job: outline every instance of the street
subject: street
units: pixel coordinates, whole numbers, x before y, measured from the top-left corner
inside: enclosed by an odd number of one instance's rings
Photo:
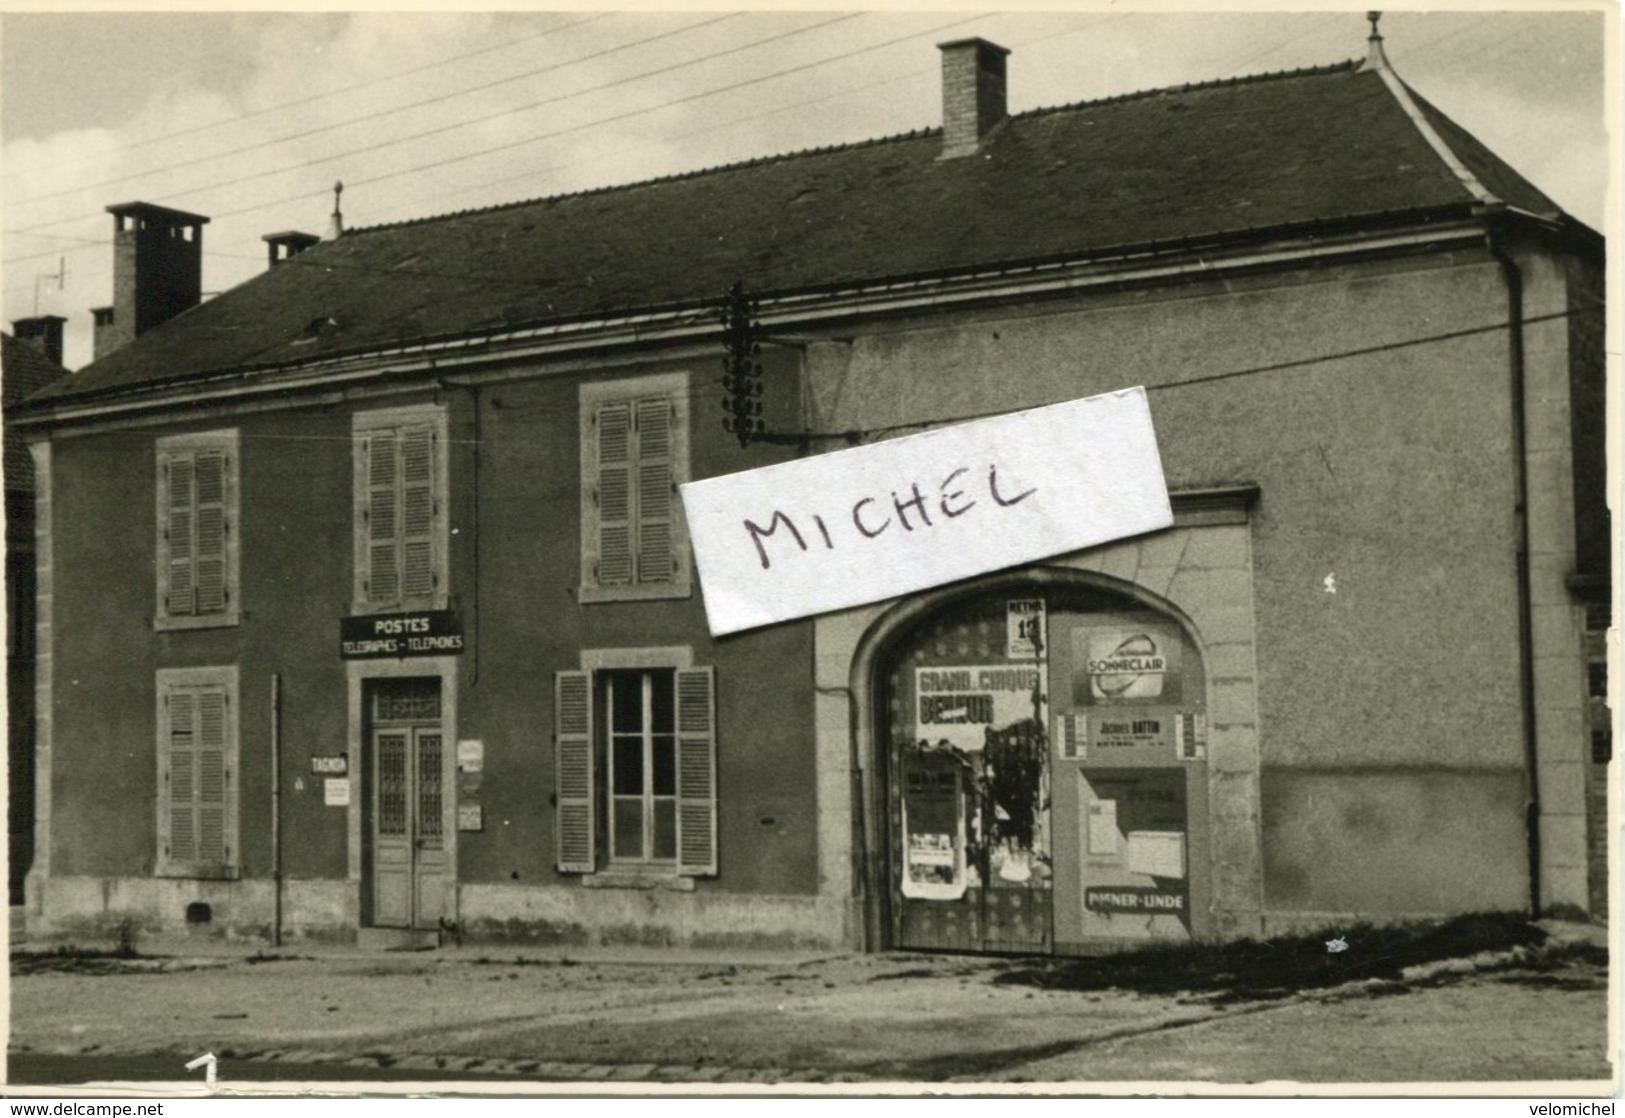
[[[1605,1080],[1606,971],[1596,950],[1553,956],[1491,954],[1415,969],[1399,980],[1370,980],[1272,998],[1041,988],[1025,983],[1018,960],[900,954],[735,961],[602,954],[585,958],[470,947],[422,954],[254,953],[112,959],[35,956],[14,962],[10,1080],[14,1083],[187,1079],[180,1065],[207,1050],[218,1055],[221,1082],[312,1079],[513,1080],[526,1082],[763,1083],[1254,1081],[1351,1082]]]

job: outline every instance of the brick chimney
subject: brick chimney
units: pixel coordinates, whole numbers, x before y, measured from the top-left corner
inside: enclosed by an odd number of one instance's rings
[[[14,336],[43,354],[48,360],[57,365],[62,365],[65,318],[53,314],[28,318],[13,321]]]
[[[981,38],[969,38],[939,44],[942,60],[944,145],[940,158],[947,159],[973,154],[979,150],[988,136],[1007,116],[1006,91],[1006,60],[1009,50]]]
[[[210,218],[138,201],[106,207],[114,217],[114,297],[112,306],[95,309],[94,357],[98,359],[201,302],[202,227]]]
[[[320,242],[320,236],[313,234],[295,231],[286,231],[262,236],[268,247],[268,267],[274,267]]]

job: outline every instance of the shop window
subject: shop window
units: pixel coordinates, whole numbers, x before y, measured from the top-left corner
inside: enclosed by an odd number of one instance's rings
[[[358,414],[354,419],[355,581],[354,612],[359,613],[444,608],[447,600],[446,427],[444,409],[431,405]]]
[[[157,674],[157,718],[158,802],[156,871],[159,876],[209,878],[237,876],[237,671],[235,667],[162,669]]]
[[[584,384],[581,389],[582,541],[580,600],[584,602],[689,596],[691,579],[677,487],[688,479],[688,438],[687,375],[679,373],[630,381]]]
[[[156,547],[157,603],[154,627],[161,629],[197,628],[236,625],[239,620],[239,556],[237,455],[238,433],[232,430],[162,438],[157,443],[157,540]]]
[[[715,702],[712,668],[663,667],[561,672],[556,675],[555,705],[556,843],[558,868],[563,872],[592,874],[602,868],[644,869],[684,876],[714,875],[717,871]]]

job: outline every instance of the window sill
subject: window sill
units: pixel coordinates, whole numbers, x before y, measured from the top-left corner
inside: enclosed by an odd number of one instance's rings
[[[239,867],[211,865],[196,866],[192,865],[171,865],[158,867],[154,872],[154,877],[162,879],[173,879],[227,881],[239,880],[241,876]]]
[[[226,613],[202,615],[160,616],[154,618],[153,625],[154,631],[192,630],[237,627],[240,623],[239,613],[234,610]]]
[[[404,602],[351,602],[348,616],[357,617],[390,616],[445,611],[449,609],[449,595],[440,595],[430,599],[411,599]]]
[[[692,892],[696,889],[693,877],[678,876],[674,868],[654,867],[646,869],[630,867],[612,867],[582,877],[583,888],[600,889],[660,890],[683,892]]]
[[[634,586],[609,586],[583,585],[578,588],[577,601],[582,604],[629,601],[685,599],[691,597],[691,587],[686,581],[681,583]]]

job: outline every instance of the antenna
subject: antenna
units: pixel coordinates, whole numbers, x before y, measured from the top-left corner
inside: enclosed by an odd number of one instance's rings
[[[38,318],[40,311],[40,294],[42,281],[54,281],[59,292],[64,291],[66,274],[65,261],[65,256],[59,256],[59,266],[56,274],[40,274],[35,276],[33,311],[34,316]]]

